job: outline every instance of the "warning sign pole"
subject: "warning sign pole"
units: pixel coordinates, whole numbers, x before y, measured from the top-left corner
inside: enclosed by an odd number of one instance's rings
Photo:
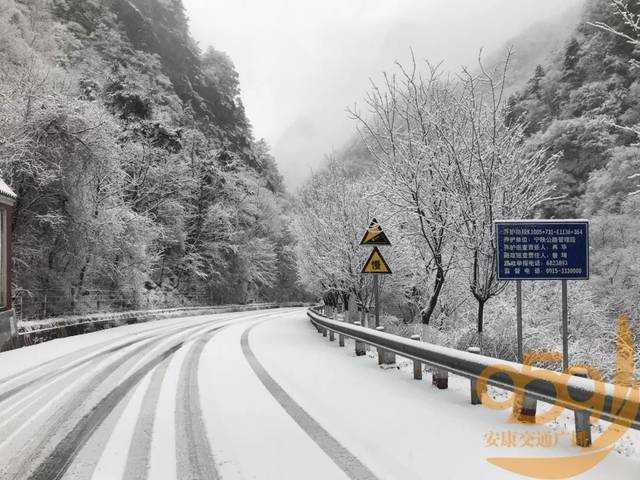
[[[375,317],[375,328],[380,327],[380,322],[379,318],[380,316],[379,293],[379,274],[373,274],[373,289],[374,295]]]
[[[374,314],[375,329],[380,326],[379,276],[385,274],[391,274],[392,272],[377,246],[391,245],[391,243],[380,225],[374,217],[361,241],[359,245],[366,246],[373,246],[373,249],[368,259],[362,269],[361,273],[373,275]]]

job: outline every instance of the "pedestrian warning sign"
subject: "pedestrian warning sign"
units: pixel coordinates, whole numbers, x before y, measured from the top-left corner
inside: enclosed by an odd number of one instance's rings
[[[376,246],[372,252],[364,266],[361,273],[372,274],[391,274],[392,272],[388,265],[384,259],[380,251]]]
[[[374,217],[368,229],[361,240],[360,245],[391,245],[391,243],[379,224]]]

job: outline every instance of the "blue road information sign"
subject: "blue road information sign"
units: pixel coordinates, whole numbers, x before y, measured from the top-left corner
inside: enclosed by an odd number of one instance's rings
[[[510,220],[495,222],[497,246],[497,272],[499,280],[585,280],[589,278],[589,222],[585,220]]]

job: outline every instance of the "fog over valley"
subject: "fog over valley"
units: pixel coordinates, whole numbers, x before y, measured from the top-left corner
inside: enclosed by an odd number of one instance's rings
[[[264,137],[271,146],[280,170],[289,188],[294,190],[322,161],[324,156],[341,147],[354,133],[354,123],[347,118],[346,108],[361,100],[369,85],[369,78],[391,69],[395,60],[406,61],[412,46],[417,57],[445,63],[446,67],[454,69],[461,65],[474,66],[480,47],[490,56],[503,48],[508,40],[529,31],[522,49],[527,56],[525,75],[531,75],[537,61],[529,56],[547,53],[550,29],[552,39],[565,34],[583,0],[496,0],[480,2],[473,0],[433,1],[410,0],[300,1],[278,0],[273,1],[247,0],[228,2],[221,0],[184,0],[193,35],[203,48],[210,44],[230,55],[239,73],[243,102],[257,138]],[[528,48],[530,44],[540,47],[533,52]]]

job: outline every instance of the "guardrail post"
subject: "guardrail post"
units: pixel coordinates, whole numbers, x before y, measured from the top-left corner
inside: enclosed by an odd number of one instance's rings
[[[338,339],[340,348],[345,346],[345,336],[342,334],[338,334]]]
[[[575,427],[576,433],[575,437],[577,445],[581,447],[590,447],[592,443],[590,417],[591,415],[589,410],[577,410],[574,412],[575,420]],[[581,367],[572,367],[569,372],[577,377],[588,378],[588,370]]]
[[[378,349],[378,361],[379,365],[383,368],[392,368],[396,366],[396,355],[394,352],[379,348]],[[384,332],[385,330],[384,326],[380,326],[376,328],[377,331]]]
[[[525,394],[516,394],[514,406],[514,413],[518,422],[534,424],[536,422],[537,404],[537,400]]]
[[[353,339],[355,340],[355,352],[356,356],[361,356],[366,355],[366,349],[365,344],[361,341],[357,339]],[[357,321],[358,322],[354,322],[354,325],[359,326],[361,326],[361,322]]]
[[[448,389],[448,371],[435,368],[432,373],[432,384],[439,389]]]
[[[385,364],[385,351],[381,348],[377,348],[378,360],[378,365],[382,365]],[[380,326],[376,328],[377,331],[384,332],[385,328],[384,326]]]
[[[323,327],[322,329],[323,335],[323,337],[327,337],[328,330],[326,330],[328,329]]]
[[[423,377],[422,367],[422,363],[416,360],[413,360],[413,378],[416,380],[421,380]],[[411,340],[421,341],[421,336],[416,334],[411,336]]]
[[[478,405],[482,403],[482,392],[478,392],[478,379],[473,378],[475,379],[471,379],[470,383],[471,405]],[[467,351],[474,354],[480,354],[480,348],[476,347],[469,347]]]
[[[329,333],[329,339],[332,343],[335,340],[334,331],[330,330]]]

